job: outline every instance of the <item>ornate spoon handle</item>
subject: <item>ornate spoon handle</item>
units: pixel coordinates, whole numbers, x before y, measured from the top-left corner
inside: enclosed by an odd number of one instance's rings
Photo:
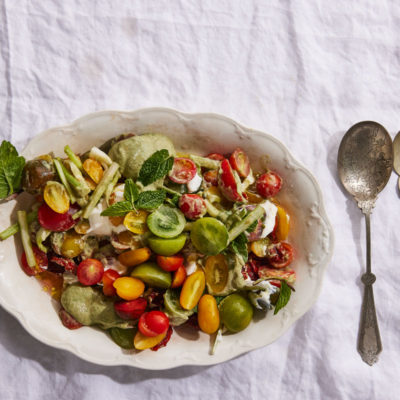
[[[365,213],[366,227],[367,251],[367,270],[365,274],[363,274],[361,280],[365,286],[362,306],[358,340],[358,344],[357,348],[364,362],[371,365],[378,361],[378,355],[382,350],[382,346],[379,329],[376,313],[372,286],[376,279],[375,275],[371,271],[371,251],[370,228],[370,213]]]

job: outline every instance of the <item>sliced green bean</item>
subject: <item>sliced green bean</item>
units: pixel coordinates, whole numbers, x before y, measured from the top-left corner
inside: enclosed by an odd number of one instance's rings
[[[18,222],[17,222],[6,229],[0,233],[0,240],[2,241],[14,235],[20,231],[20,227]],[[37,217],[37,211],[31,211],[27,216],[27,224],[30,225]]]
[[[33,250],[28,229],[28,227],[26,211],[18,211],[17,213],[18,221],[20,226],[21,232],[21,237],[24,250],[26,255],[26,259],[28,264],[32,268],[36,266],[36,261]]]
[[[81,161],[78,156],[76,156],[74,152],[72,150],[69,145],[66,145],[64,149],[64,151],[71,161],[82,171],[83,171],[83,166]]]
[[[75,203],[76,201],[75,195],[74,195],[70,186],[64,173],[64,172],[62,164],[58,159],[54,159],[54,164],[60,179],[62,183],[65,187],[70,197],[71,203]]]

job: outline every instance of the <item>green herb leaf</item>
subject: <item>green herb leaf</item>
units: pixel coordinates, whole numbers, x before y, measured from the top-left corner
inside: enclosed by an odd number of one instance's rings
[[[132,204],[128,201],[121,201],[123,202],[118,202],[112,205],[106,209],[101,213],[101,216],[123,216],[125,215],[133,209]]]
[[[250,233],[254,232],[257,226],[259,221],[257,220],[253,222],[246,231],[249,233]]]
[[[280,310],[286,306],[290,299],[292,290],[288,284],[283,280],[281,280],[281,286],[279,296],[277,302],[275,306],[274,315],[278,313]]]
[[[125,200],[130,202],[133,206],[135,201],[136,201],[139,196],[139,190],[138,186],[134,183],[132,179],[128,178],[125,182],[124,195]]]
[[[244,233],[242,233],[234,239],[231,244],[231,248],[235,253],[240,255],[243,259],[245,263],[246,261],[247,263],[248,257],[247,243],[248,241]]]
[[[138,198],[135,203],[135,206],[139,209],[143,209],[148,210],[156,208],[160,206],[165,201],[166,197],[166,191],[163,189],[155,191],[146,191],[139,194]]]
[[[6,198],[8,196],[19,190],[21,183],[22,174],[23,168],[25,164],[25,157],[19,156],[17,151],[13,145],[9,142],[3,140],[0,146],[0,199]]]
[[[173,165],[174,158],[169,156],[168,150],[162,149],[152,154],[143,164],[140,170],[138,180],[143,183],[144,187],[164,177],[171,169]]]

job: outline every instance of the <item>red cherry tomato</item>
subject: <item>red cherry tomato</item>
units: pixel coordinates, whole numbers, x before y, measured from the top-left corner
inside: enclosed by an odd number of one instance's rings
[[[181,211],[182,211],[186,218],[191,219],[196,219],[200,218],[205,215],[206,211],[207,211],[206,206],[204,199],[200,196],[196,194],[183,194],[179,200],[179,207]]]
[[[158,344],[150,349],[150,350],[155,351],[159,350],[161,348],[166,346],[170,339],[173,332],[173,330],[171,326],[168,329],[168,331],[164,339]]]
[[[237,148],[232,154],[229,159],[229,161],[233,169],[236,170],[241,177],[246,178],[249,174],[251,169],[250,166],[250,162],[248,157],[245,152],[241,149]]]
[[[221,161],[225,159],[225,158],[222,154],[218,153],[211,153],[206,157],[214,160]]]
[[[66,231],[73,227],[78,220],[73,220],[72,215],[79,209],[76,205],[72,205],[66,213],[62,214],[58,213],[54,211],[44,202],[40,207],[38,211],[38,219],[41,226],[46,229],[53,231]]]
[[[174,163],[172,169],[169,173],[169,178],[174,182],[180,184],[185,184],[192,180],[195,177],[197,170],[195,163],[191,159],[185,158],[175,158]]]
[[[179,267],[174,273],[171,285],[171,288],[177,288],[183,285],[184,282],[187,276],[187,273],[185,268],[183,265]]]
[[[102,279],[104,273],[104,269],[103,265],[99,260],[95,259],[89,259],[91,258],[83,260],[78,266],[77,271],[77,276],[80,283],[85,286],[90,286],[99,283]]]
[[[24,251],[21,257],[21,266],[23,270],[28,276],[32,276],[36,275],[42,271],[46,270],[48,266],[48,259],[46,253],[45,253],[35,246],[31,246],[33,247],[34,256],[36,261],[36,267],[31,267],[28,265],[25,252]]]
[[[239,192],[238,187],[238,183],[236,179],[231,166],[228,160],[224,159],[221,163],[218,178],[218,184],[221,191],[225,198],[226,198],[230,201],[234,202],[238,201],[241,202],[245,201],[243,195]]]
[[[79,328],[83,326],[83,325],[70,315],[65,309],[61,308],[59,312],[59,316],[63,325],[67,328],[71,330],[74,330]]]
[[[144,336],[153,337],[157,336],[167,331],[169,326],[169,319],[166,314],[160,311],[151,311],[145,313],[141,315],[138,326],[139,330]]]
[[[157,255],[157,263],[163,270],[168,271],[176,271],[179,267],[183,265],[184,258],[183,257],[179,255],[169,256],[165,256]]]
[[[137,319],[145,312],[147,305],[147,301],[144,297],[140,297],[134,300],[126,301],[122,301],[114,303],[114,308],[117,314],[123,319],[129,320],[132,319]]]
[[[261,175],[257,180],[256,184],[256,188],[259,195],[265,198],[272,197],[276,195],[280,190],[282,186],[282,178],[276,173],[271,171]]]
[[[103,291],[104,295],[109,296],[115,296],[116,294],[116,290],[113,285],[114,281],[121,276],[120,275],[117,271],[116,271],[112,269],[107,269],[109,270],[104,271],[103,278],[102,277],[103,287]]]
[[[210,171],[206,171],[203,175],[204,180],[209,183],[213,186],[218,186],[218,171],[216,170],[208,170]]]
[[[289,265],[293,261],[294,253],[293,247],[289,243],[283,242],[278,242],[268,247],[266,256],[268,260],[270,265],[275,268],[283,268]]]

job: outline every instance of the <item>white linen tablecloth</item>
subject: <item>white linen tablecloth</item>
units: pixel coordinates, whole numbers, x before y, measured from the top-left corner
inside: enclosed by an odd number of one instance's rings
[[[394,174],[380,197],[372,218],[373,270],[376,274],[375,298],[384,349],[377,364],[371,367],[362,362],[356,350],[356,344],[362,293],[360,279],[365,263],[365,230],[363,218],[355,204],[344,192],[337,178],[336,163],[338,145],[346,130],[356,122],[367,119],[381,122],[393,136],[400,127],[400,3],[394,0],[280,1],[195,1],[157,0],[153,1],[1,0],[0,5],[0,137],[11,141],[21,150],[31,137],[44,129],[69,122],[86,113],[106,109],[133,109],[151,106],[166,106],[189,112],[214,112],[224,114],[248,126],[271,133],[285,143],[292,153],[315,174],[323,191],[327,212],[336,232],[335,254],[328,268],[320,297],[314,307],[274,344],[219,365],[208,367],[191,366],[156,372],[126,367],[106,367],[90,364],[67,352],[54,349],[33,339],[13,317],[0,307],[0,400],[36,399],[240,399],[399,399],[400,361],[399,261],[400,251],[400,201]]]

